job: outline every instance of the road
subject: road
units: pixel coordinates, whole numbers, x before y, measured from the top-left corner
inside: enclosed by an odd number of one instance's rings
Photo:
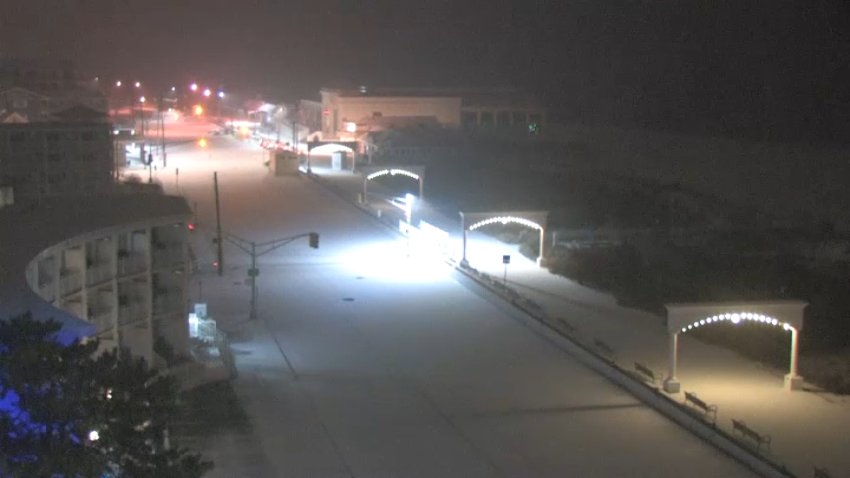
[[[250,423],[250,430],[226,431],[194,440],[218,466],[211,476],[374,477],[459,477],[668,476],[717,477],[751,476],[748,471],[577,362],[559,346],[560,338],[547,333],[438,262],[407,258],[405,242],[360,212],[304,177],[271,178],[262,164],[262,151],[252,144],[227,137],[210,137],[207,149],[190,142],[171,149],[168,170],[158,172],[167,190],[184,194],[195,207],[201,230],[192,237],[200,264],[211,264],[213,247],[203,229],[213,225],[212,171],[219,171],[223,228],[244,238],[262,241],[313,231],[321,233],[321,249],[312,250],[302,240],[262,257],[258,279],[260,320],[248,321],[247,256],[231,246],[226,247],[223,278],[207,271],[194,279],[193,298],[205,302],[221,328],[231,333],[239,375],[232,385]],[[171,168],[180,168],[179,181]]]

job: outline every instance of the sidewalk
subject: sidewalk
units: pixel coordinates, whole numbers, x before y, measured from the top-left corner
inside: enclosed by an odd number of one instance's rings
[[[685,333],[679,337],[679,377],[683,391],[694,392],[707,403],[718,405],[717,426],[732,435],[732,419],[743,420],[753,429],[772,437],[770,448],[761,447],[761,452],[770,459],[781,463],[798,476],[811,476],[815,467],[826,469],[835,477],[850,476],[850,457],[843,437],[850,428],[850,398],[820,392],[800,391],[790,392],[783,389],[783,370],[771,369],[724,349],[700,342]],[[637,361],[663,376],[667,369],[668,337],[663,318],[641,311],[620,307],[612,296],[588,288],[539,268],[511,246],[485,241],[487,250],[477,250],[479,234],[467,253],[470,265],[500,282],[505,272],[500,255],[507,252],[513,257],[507,273],[507,285],[540,306],[548,316],[565,319],[574,329],[575,340],[588,345],[600,340],[610,347],[615,363],[624,370],[632,370]],[[360,176],[314,166],[313,171],[319,181],[330,186],[342,197],[354,202],[363,185]],[[460,218],[445,217],[422,202],[417,204],[413,222],[425,220],[449,232],[459,261]],[[382,208],[385,223],[395,225],[401,216],[390,208]],[[683,393],[668,395],[681,403],[684,397]]]

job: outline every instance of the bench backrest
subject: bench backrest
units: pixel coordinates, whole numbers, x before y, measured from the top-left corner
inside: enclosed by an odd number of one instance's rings
[[[693,403],[697,406],[707,411],[709,410],[708,404],[698,397],[693,393],[689,392],[685,392],[685,399]]]
[[[641,373],[647,376],[653,380],[655,380],[655,375],[653,371],[648,368],[637,362],[635,362],[634,365],[636,370]]]

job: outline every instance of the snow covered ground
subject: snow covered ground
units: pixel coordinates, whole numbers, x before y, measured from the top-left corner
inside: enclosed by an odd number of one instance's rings
[[[212,476],[246,476],[267,469],[270,476],[326,477],[625,476],[750,476],[750,472],[586,368],[559,347],[560,338],[534,330],[521,315],[491,297],[461,285],[449,267],[408,257],[405,242],[347,203],[303,177],[271,177],[263,166],[263,152],[253,144],[226,137],[210,137],[207,149],[190,142],[169,150],[169,168],[158,176],[168,190],[184,194],[195,208],[200,229],[192,236],[201,271],[192,289],[195,300],[205,301],[221,328],[231,333],[240,377],[233,384],[253,427],[254,441],[242,435],[207,437],[205,453],[219,463]],[[208,272],[215,255],[209,232],[214,223],[212,172],[218,170],[224,230],[258,242],[313,231],[321,233],[321,249],[311,250],[303,239],[259,258],[259,320],[247,322],[249,291],[246,280],[248,256],[230,245],[225,247],[224,277]],[[264,465],[247,470],[238,450],[256,455],[255,446],[262,447]],[[519,280],[523,269],[519,263],[509,278]]]

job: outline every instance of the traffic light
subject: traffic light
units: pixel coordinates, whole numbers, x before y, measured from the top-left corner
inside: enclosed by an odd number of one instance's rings
[[[314,232],[310,232],[312,233],[309,233],[309,245],[311,248],[318,249],[319,247],[319,234]]]

